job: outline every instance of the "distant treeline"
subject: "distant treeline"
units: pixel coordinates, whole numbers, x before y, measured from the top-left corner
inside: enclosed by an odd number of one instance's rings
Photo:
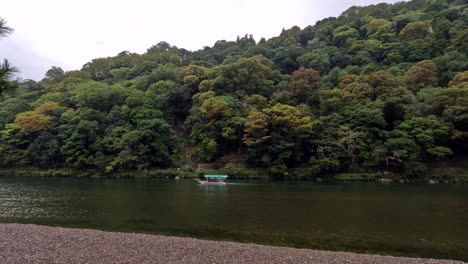
[[[161,42],[140,55],[124,51],[113,57],[94,59],[78,71],[64,72],[60,67],[52,67],[41,81],[13,81],[3,76],[0,80],[7,84],[0,106],[0,166],[37,166],[45,168],[62,167],[81,169],[96,169],[108,172],[123,170],[193,166],[198,162],[220,161],[269,170],[270,174],[280,176],[289,168],[307,168],[312,176],[358,168],[376,168],[405,173],[409,177],[418,177],[425,172],[425,161],[446,159],[468,154],[468,6],[464,0],[414,0],[392,4],[381,4],[365,7],[352,7],[336,18],[327,18],[303,29],[296,27],[282,31],[280,36],[256,42],[250,34],[233,41],[218,41],[213,46],[192,52]]]

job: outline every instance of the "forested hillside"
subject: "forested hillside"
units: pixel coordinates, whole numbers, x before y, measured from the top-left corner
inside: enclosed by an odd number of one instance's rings
[[[327,18],[303,29],[296,27],[282,31],[278,37],[256,41],[250,34],[233,41],[218,41],[213,46],[192,52],[163,42],[151,47],[143,55],[123,51],[114,57],[93,59],[80,70],[65,72],[59,67],[52,67],[41,81],[24,80],[15,84],[19,87],[7,89],[0,104],[0,166],[35,166],[45,168],[66,167],[78,169],[98,169],[106,172],[175,167],[196,167],[199,162],[221,162],[230,166],[243,166],[267,169],[271,175],[281,176],[290,168],[306,168],[310,176],[361,168],[402,172],[409,178],[424,175],[425,163],[468,155],[468,6],[464,0],[413,0],[392,5],[382,4],[366,7],[352,7],[336,18]]]

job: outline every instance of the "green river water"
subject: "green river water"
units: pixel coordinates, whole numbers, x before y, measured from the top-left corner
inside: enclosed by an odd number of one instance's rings
[[[204,186],[192,180],[125,179],[98,179],[14,177],[0,177],[0,223],[29,223],[53,226],[88,228],[113,231],[148,233],[256,243],[294,247],[401,255],[468,260],[468,185],[445,184],[435,185],[419,185],[360,183],[334,183],[320,184],[309,182],[235,182],[226,186]]]

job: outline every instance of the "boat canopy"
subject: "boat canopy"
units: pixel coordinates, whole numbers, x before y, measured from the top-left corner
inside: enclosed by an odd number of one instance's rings
[[[228,177],[228,175],[212,174],[207,174],[203,176],[206,178],[214,178],[223,179],[227,179]]]

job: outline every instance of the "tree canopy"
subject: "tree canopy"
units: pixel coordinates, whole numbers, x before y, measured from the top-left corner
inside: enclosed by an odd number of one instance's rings
[[[5,98],[0,104],[0,164],[4,166],[24,164],[50,168],[64,166],[82,169],[91,168],[109,172],[120,170],[186,166],[184,155],[193,157],[196,162],[224,161],[233,157],[247,166],[266,168],[272,175],[285,176],[289,168],[306,168],[312,176],[358,168],[369,168],[401,172],[412,178],[423,174],[426,161],[447,159],[468,154],[468,93],[467,6],[465,1],[413,1],[350,8],[338,17],[325,19],[303,29],[296,26],[282,31],[279,36],[257,42],[250,34],[232,41],[220,40],[213,45],[193,52],[161,42],[151,47],[142,55],[124,51],[113,57],[93,59],[79,70],[67,72],[56,66],[49,69],[41,81],[11,81],[15,70],[6,59],[0,67],[0,90]],[[13,32],[0,18],[0,38]]]

